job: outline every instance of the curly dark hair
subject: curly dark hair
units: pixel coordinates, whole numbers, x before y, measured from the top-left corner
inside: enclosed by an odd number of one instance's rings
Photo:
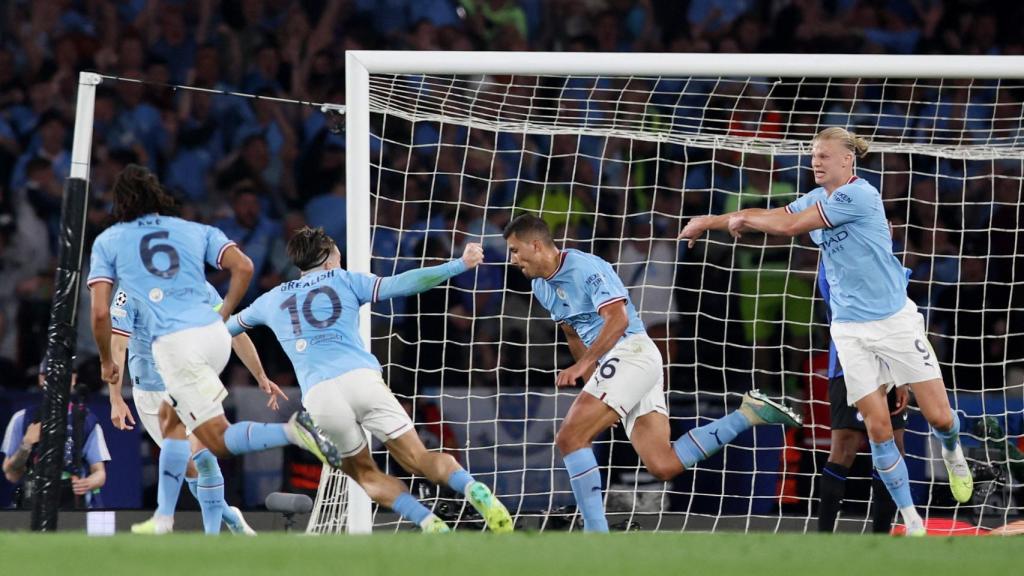
[[[315,268],[323,264],[330,255],[335,245],[334,240],[326,233],[322,227],[312,228],[305,226],[294,233],[287,245],[287,253],[296,267],[303,271]]]
[[[128,164],[117,176],[113,185],[114,209],[114,217],[119,222],[128,222],[145,215],[155,213],[170,216],[178,215],[178,207],[173,197],[164,191],[156,176],[145,167],[135,164]]]

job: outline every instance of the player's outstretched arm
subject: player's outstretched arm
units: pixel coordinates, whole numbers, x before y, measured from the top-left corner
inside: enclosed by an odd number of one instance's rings
[[[238,305],[246,292],[254,272],[254,266],[251,260],[237,246],[233,245],[226,249],[221,261],[221,268],[230,272],[230,281],[227,293],[224,297],[222,306],[219,311],[223,319],[227,320]]]
[[[802,211],[792,214],[783,209],[753,213],[738,213],[730,217],[728,227],[730,234],[738,238],[744,233],[750,231],[757,231],[772,235],[792,237],[821,228],[826,226],[818,206],[814,205]]]
[[[112,283],[105,282],[95,282],[90,286],[91,292],[91,324],[94,337],[96,342],[101,363],[102,379],[109,384],[120,383],[120,370],[113,360],[111,347],[112,325],[109,308],[111,300],[112,288]]]
[[[133,430],[135,421],[129,408],[122,395],[122,382],[120,378],[116,383],[109,383],[109,393],[111,408],[111,420],[115,428],[119,430]],[[129,338],[123,335],[115,333],[111,337],[111,343],[112,359],[117,368],[118,374],[124,374],[124,368]]]
[[[750,208],[718,215],[698,216],[689,220],[684,228],[679,234],[677,240],[688,240],[688,247],[692,248],[700,237],[707,231],[728,231],[730,220],[737,216],[786,213],[785,208],[768,209],[754,208]]]
[[[435,287],[451,278],[474,268],[483,261],[483,250],[480,243],[468,243],[465,247],[462,257],[437,266],[427,267],[412,270],[393,276],[381,279],[376,298],[377,301],[400,297],[414,295]]]
[[[604,323],[597,337],[572,367],[561,372],[556,379],[556,384],[560,387],[576,385],[576,379],[581,379],[593,371],[598,361],[611,350],[623,335],[629,323],[624,301],[620,301],[600,308],[599,314],[604,318]]]
[[[232,347],[239,358],[252,375],[256,379],[260,389],[269,396],[267,406],[274,410],[278,410],[278,397],[288,400],[288,398],[283,392],[266,374],[255,346],[246,333],[240,333],[232,337]],[[238,318],[232,317],[236,322]]]

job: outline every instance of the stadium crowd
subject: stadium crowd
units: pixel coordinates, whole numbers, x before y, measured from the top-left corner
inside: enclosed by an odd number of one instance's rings
[[[324,226],[334,238],[345,239],[345,143],[316,107],[166,88],[177,84],[320,102],[344,102],[344,50],[356,49],[1007,54],[1024,54],[1020,2],[918,0],[710,0],[706,1],[646,0],[197,0],[68,0],[37,2],[10,0],[0,7],[0,338],[0,388],[29,387],[43,352],[52,291],[63,180],[68,172],[78,71],[91,70],[150,83],[106,82],[97,91],[86,247],[108,222],[112,176],[131,161],[149,166],[179,199],[186,216],[221,227],[254,261],[257,274],[246,300],[296,273],[282,250],[291,232],[304,225]],[[607,241],[589,246],[618,263],[622,277],[648,285],[645,321],[676,367],[668,386],[675,389],[726,387],[743,365],[715,366],[730,352],[757,350],[747,362],[798,373],[801,358],[780,359],[771,350],[786,338],[808,338],[811,318],[821,322],[822,310],[810,305],[813,279],[773,273],[790,268],[814,270],[813,252],[751,246],[735,249],[736,261],[764,264],[758,272],[736,272],[727,267],[680,274],[687,261],[732,260],[732,249],[698,256],[679,251],[673,239],[683,217],[723,209],[736,202],[775,202],[798,191],[796,178],[767,179],[767,158],[710,160],[708,151],[660,151],[641,143],[631,152],[660,164],[630,181],[668,191],[684,188],[714,192],[686,196],[662,193],[653,201],[634,198],[650,214],[625,219],[627,198],[604,194],[615,206],[596,205],[603,180],[626,177],[595,165],[561,160],[559,146],[576,145],[575,139],[537,139],[526,145],[550,156],[532,175],[570,183],[563,191],[511,199],[466,182],[443,186],[377,169],[388,190],[405,186],[401,196],[381,198],[373,271],[387,275],[400,269],[399,258],[449,256],[445,239],[422,234],[399,237],[387,228],[453,229],[457,198],[467,202],[458,218],[496,236],[511,210],[476,214],[473,203],[546,209],[559,193],[566,207],[594,208],[623,218],[553,217],[570,239],[633,238],[611,248]],[[910,156],[888,155],[885,188],[898,240],[915,275],[912,296],[937,310],[936,330],[966,337],[939,347],[944,360],[964,366],[954,380],[960,390],[1004,386],[1004,362],[1018,349],[998,335],[1024,332],[1011,310],[1023,310],[1013,265],[987,266],[981,258],[960,258],[966,254],[1018,255],[1020,164],[989,169],[1005,176],[992,213],[958,209],[963,202],[985,201],[985,189],[966,182],[952,162],[929,168]],[[502,297],[500,290],[472,295],[456,282],[456,295],[438,289],[404,306],[393,319],[377,317],[400,337],[378,343],[383,361],[422,368],[418,385],[465,383],[470,364],[493,383],[502,341],[552,342],[555,333],[542,324],[472,323],[472,315],[531,316],[527,296]],[[94,350],[87,323],[82,322],[77,352],[84,380],[100,382],[89,367]],[[267,368],[281,385],[292,382],[290,367],[282,353],[268,353]],[[527,351],[510,346],[500,364],[515,384]],[[679,346],[680,338],[692,339],[700,312],[718,316],[728,308],[739,322],[702,320],[699,345]],[[445,147],[444,160],[473,173],[476,160],[462,147]],[[471,283],[495,290],[506,280],[502,270],[485,268]],[[473,353],[443,353],[443,343],[419,335],[440,333]],[[488,245],[488,261],[504,261],[503,244]],[[991,105],[1004,93],[986,89],[974,97]],[[378,167],[400,165],[399,146]],[[255,336],[261,350],[275,350],[273,338]],[[399,394],[412,376],[389,378]],[[776,290],[777,297],[750,298],[757,289]],[[854,110],[835,118],[857,126]],[[389,200],[427,198],[431,201],[388,204]],[[248,378],[243,370],[233,370],[233,384]],[[982,225],[973,239],[958,231]],[[691,161],[700,168],[684,172],[683,164]],[[883,159],[866,166],[877,174]],[[212,273],[215,286],[226,279]],[[703,370],[691,369],[698,356]]]

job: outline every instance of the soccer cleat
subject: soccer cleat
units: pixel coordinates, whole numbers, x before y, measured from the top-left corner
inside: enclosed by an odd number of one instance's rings
[[[745,394],[739,410],[749,419],[752,425],[771,424],[781,424],[793,428],[799,428],[803,425],[802,418],[791,409],[783,404],[773,401],[757,389],[753,389]]]
[[[432,515],[425,520],[421,526],[422,533],[434,534],[451,533],[449,526],[440,518],[432,514]]]
[[[322,462],[336,468],[340,468],[342,464],[342,458],[340,452],[334,444],[314,423],[311,415],[304,409],[292,415],[288,422],[289,427],[294,436],[304,448],[314,455]]]
[[[132,534],[149,535],[162,535],[171,533],[173,530],[173,517],[161,517],[156,514],[144,522],[133,524],[130,529]]]
[[[919,518],[912,521],[905,521],[904,536],[913,538],[918,537],[923,537],[927,536],[927,530],[922,520]]]
[[[970,468],[964,456],[961,446],[958,443],[954,450],[947,450],[944,446],[942,449],[942,457],[948,474],[948,478],[951,491],[956,501],[960,503],[966,503],[970,501],[973,493],[973,480]]]
[[[232,534],[241,534],[249,536],[254,536],[258,534],[246,521],[240,510],[236,507],[230,505],[229,509],[234,513],[237,522],[230,522],[227,520],[228,516],[223,517],[225,525],[227,526]]]
[[[512,519],[506,507],[496,498],[485,484],[477,481],[470,484],[466,492],[466,497],[469,502],[483,517],[489,530],[495,533],[509,533],[513,531],[514,527]]]

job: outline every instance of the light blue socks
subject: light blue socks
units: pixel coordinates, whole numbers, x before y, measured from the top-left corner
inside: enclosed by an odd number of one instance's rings
[[[284,446],[291,444],[285,431],[286,424],[277,423],[273,424],[250,422],[245,421],[233,424],[229,426],[224,435],[225,446],[234,456]]]
[[[673,449],[685,468],[690,469],[698,462],[707,458],[716,453],[740,434],[752,427],[750,421],[740,411],[734,411],[706,425],[695,428],[684,434],[673,443]]]
[[[589,446],[575,451],[563,457],[564,463],[570,478],[570,482],[579,510],[584,517],[584,532],[608,532],[608,525],[604,510],[600,471],[593,451]]]
[[[158,467],[159,471],[157,498],[157,508],[156,513],[163,516],[173,516],[175,511],[178,498],[190,455],[191,451],[188,440],[164,439],[159,459]]]

